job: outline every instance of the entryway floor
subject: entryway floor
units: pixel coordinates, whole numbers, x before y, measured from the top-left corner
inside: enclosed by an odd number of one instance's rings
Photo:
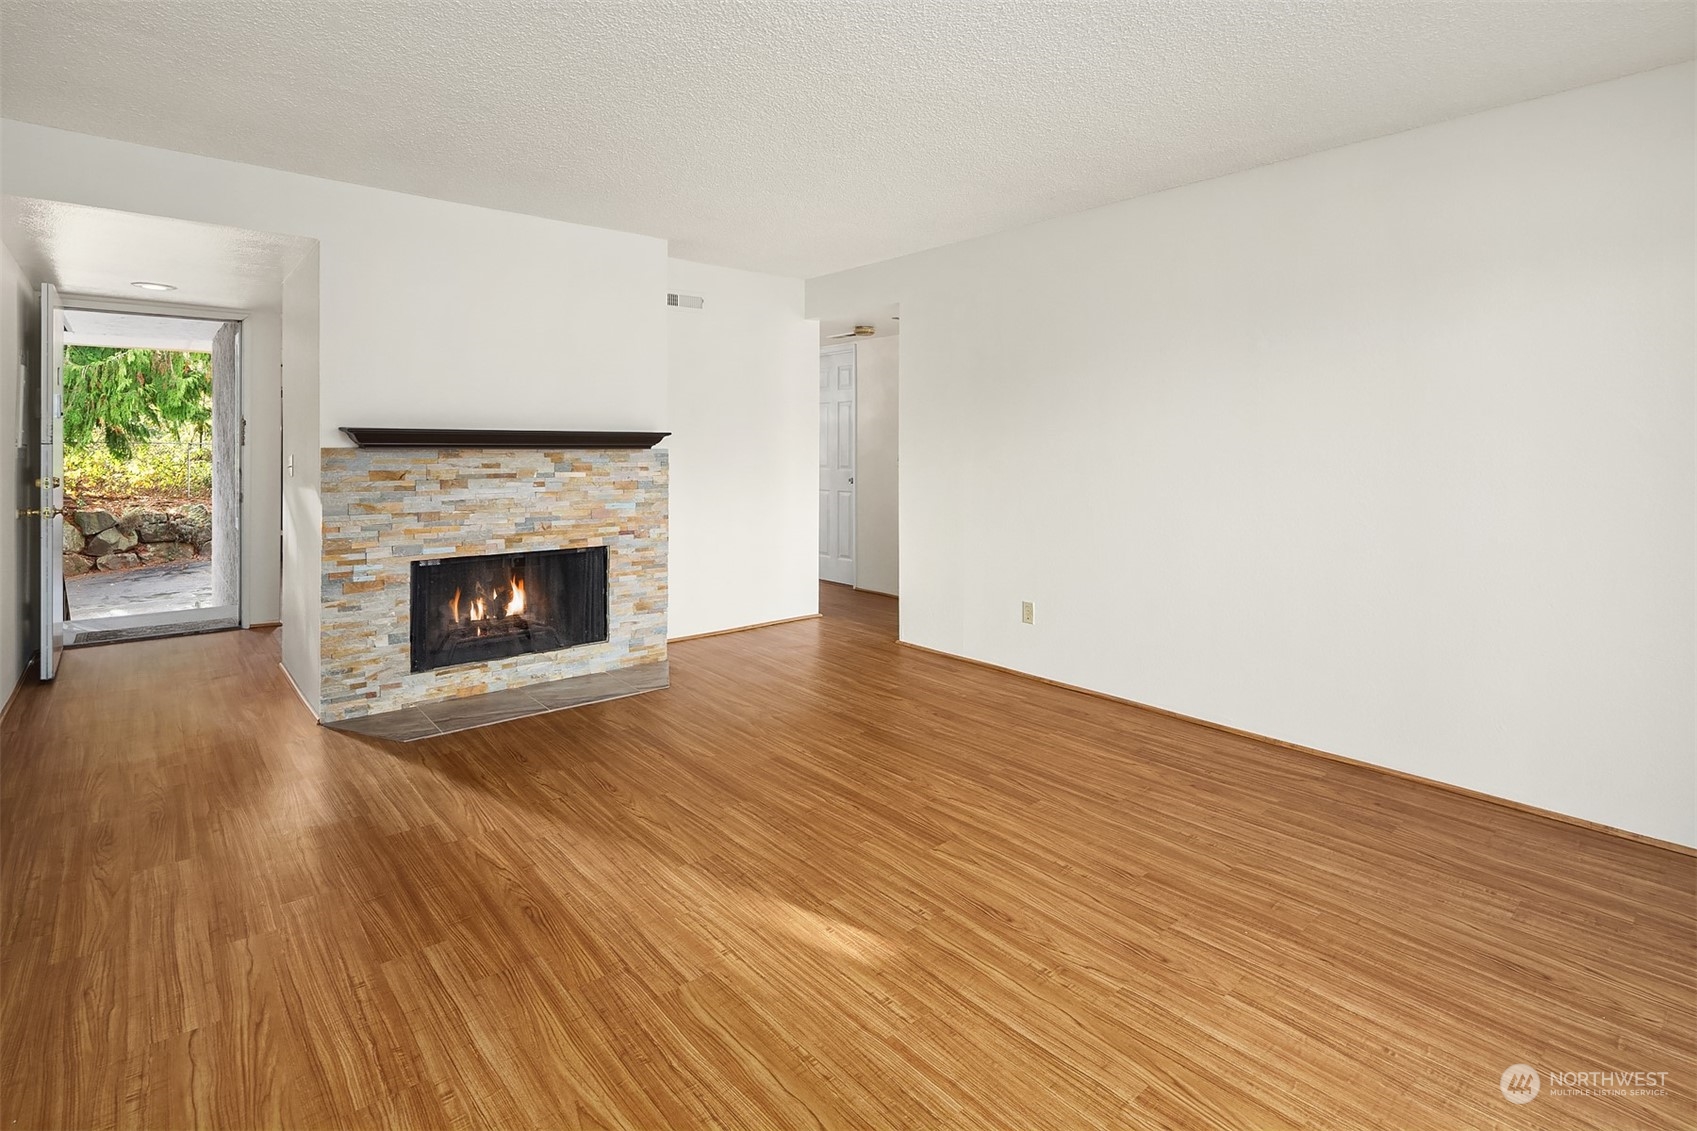
[[[66,579],[73,621],[82,621],[104,617],[161,613],[213,607],[214,603],[210,559],[196,560],[152,566],[136,570],[90,573]]]
[[[235,605],[221,606],[214,603],[209,559],[201,559],[128,571],[88,574],[65,579],[71,614],[66,624],[66,644],[106,643],[221,630],[238,626],[239,618]]]

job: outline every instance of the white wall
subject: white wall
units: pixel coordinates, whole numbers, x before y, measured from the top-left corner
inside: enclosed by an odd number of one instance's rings
[[[1694,70],[1690,64],[1605,83],[810,282],[808,314],[821,318],[901,302],[901,581],[903,639],[1669,840],[1697,845],[1696,453],[1694,449]],[[1019,601],[1036,602],[1036,626],[1019,624]]]
[[[668,309],[670,431],[670,636],[678,637],[817,613],[817,323],[804,320],[801,281],[675,260],[669,262],[669,290],[704,297],[703,309]]]
[[[36,645],[35,595],[36,519],[17,517],[16,510],[38,506],[35,478],[34,378],[25,383],[24,421],[19,422],[20,362],[33,366],[39,307],[34,288],[10,252],[0,247],[0,449],[10,470],[0,490],[0,706],[10,697]],[[25,432],[26,447],[17,448],[20,424]]]
[[[251,340],[250,471],[270,471],[291,454],[297,465],[291,514],[282,519],[302,540],[284,554],[284,615],[302,620],[319,599],[316,550],[306,554],[306,522],[315,521],[318,448],[348,444],[337,428],[357,424],[664,430],[666,423],[665,241],[383,191],[6,121],[0,124],[0,190],[11,194],[307,237],[318,240],[319,350],[311,382],[284,394],[311,420],[297,414],[286,450],[277,449],[276,386],[264,381],[256,353],[276,338]],[[275,503],[250,523],[250,532],[280,519]],[[284,369],[283,381],[306,379],[299,366]],[[296,653],[290,670],[300,677],[305,659]],[[275,498],[277,478],[263,488]],[[255,607],[252,620],[270,619]]]
[[[664,427],[666,376],[664,326],[665,244],[663,240],[418,197],[6,121],[0,124],[0,184],[7,193],[315,238],[320,242],[323,358],[320,433],[323,446],[345,446],[339,425],[534,426],[652,429]]]
[[[865,338],[855,342],[856,358],[856,587],[896,596],[899,586],[898,481],[899,336]]]
[[[0,189],[7,193],[307,237],[316,240],[317,326],[301,321],[310,290],[299,268],[289,279],[281,324],[285,442],[272,459],[295,458],[296,477],[284,481],[284,657],[300,686],[315,689],[318,537],[317,464],[319,447],[345,445],[341,424],[673,430],[672,632],[683,635],[815,612],[812,367],[816,329],[803,320],[800,282],[668,261],[662,240],[393,193],[9,122],[0,123]],[[668,289],[708,295],[705,311],[668,310],[663,297]],[[250,466],[265,456],[254,446],[256,405],[250,405]],[[788,388],[786,372],[799,356],[802,388]]]
[[[310,708],[317,714],[321,698],[320,618],[321,614],[322,510],[320,496],[320,450],[316,442],[320,419],[320,250],[315,245],[284,281],[282,303],[280,356],[281,370],[281,449],[293,453],[283,475],[281,504],[283,575],[292,582],[283,588],[281,644],[283,666]]]

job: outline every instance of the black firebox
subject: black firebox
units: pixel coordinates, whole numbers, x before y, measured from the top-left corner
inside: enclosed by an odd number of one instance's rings
[[[417,672],[532,653],[548,652],[608,639],[607,548],[585,548],[423,560],[411,564],[411,670]]]

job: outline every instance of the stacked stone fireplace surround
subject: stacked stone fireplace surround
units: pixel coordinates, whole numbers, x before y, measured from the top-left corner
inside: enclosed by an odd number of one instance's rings
[[[332,723],[439,701],[660,663],[666,659],[668,488],[667,453],[662,449],[527,450],[326,448],[321,451],[323,526],[321,637],[321,719]],[[415,673],[411,671],[410,601],[411,565],[416,560],[585,547],[608,547],[608,641],[559,650]]]

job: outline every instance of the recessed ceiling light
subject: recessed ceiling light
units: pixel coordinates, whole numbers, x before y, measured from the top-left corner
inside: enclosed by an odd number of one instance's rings
[[[159,282],[145,281],[137,281],[132,283],[132,286],[142,289],[152,291],[172,291],[178,288],[173,285]]]

